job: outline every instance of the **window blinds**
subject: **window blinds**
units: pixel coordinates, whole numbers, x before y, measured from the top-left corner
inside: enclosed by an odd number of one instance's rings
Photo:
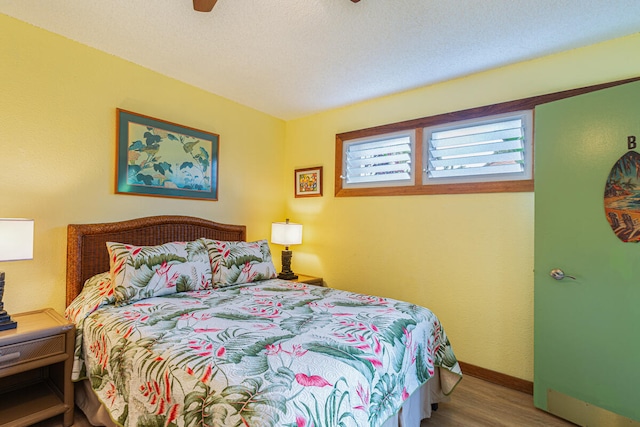
[[[428,160],[426,170],[428,178],[439,178],[462,177],[516,173],[523,173],[525,169],[524,165],[525,159],[524,122],[522,118],[515,118],[511,117],[502,121],[472,125],[454,129],[431,132],[428,150]]]
[[[383,182],[405,180],[411,179],[411,139],[408,135],[371,142],[351,143],[346,148],[346,184]]]

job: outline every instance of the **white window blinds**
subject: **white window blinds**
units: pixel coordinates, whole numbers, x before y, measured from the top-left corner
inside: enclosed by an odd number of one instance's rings
[[[343,177],[347,184],[360,184],[394,182],[411,179],[412,143],[410,136],[398,136],[375,141],[355,142],[347,144],[345,149],[346,173]]]
[[[530,143],[526,130],[527,113],[517,116],[513,116],[497,119],[478,121],[454,128],[450,127],[442,130],[434,129],[426,132],[428,140],[428,152],[426,168],[427,180],[432,179],[437,180],[449,178],[458,179],[466,177],[472,178],[489,175],[492,180],[503,179],[528,179],[531,175],[529,171]]]

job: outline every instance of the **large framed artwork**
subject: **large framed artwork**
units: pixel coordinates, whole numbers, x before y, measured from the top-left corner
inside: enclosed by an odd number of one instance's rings
[[[295,170],[295,198],[304,197],[318,197],[322,196],[322,166]]]
[[[218,194],[218,167],[219,135],[117,108],[116,193],[196,199],[217,200]]]

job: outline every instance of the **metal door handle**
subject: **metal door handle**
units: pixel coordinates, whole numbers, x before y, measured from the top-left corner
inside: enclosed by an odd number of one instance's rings
[[[565,278],[569,278],[575,280],[577,279],[573,276],[565,274],[561,269],[554,269],[550,271],[550,276],[559,281]]]

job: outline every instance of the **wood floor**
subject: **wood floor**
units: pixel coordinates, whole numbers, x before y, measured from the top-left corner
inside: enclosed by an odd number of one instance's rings
[[[574,425],[535,408],[533,404],[533,399],[531,395],[493,384],[467,375],[456,388],[449,403],[441,403],[438,410],[432,414],[432,418],[423,421],[420,427],[481,427],[486,426],[497,427],[501,426],[516,427],[533,427],[537,426],[552,427],[565,427]],[[80,411],[76,409],[76,417],[73,427],[91,427]],[[59,427],[63,425],[61,419],[52,419],[51,421],[38,423],[36,427]]]
[[[452,426],[467,427],[486,426],[533,427],[537,426],[552,427],[559,427],[574,426],[574,424],[556,417],[534,407],[533,402],[533,397],[529,394],[496,385],[467,375],[463,379],[453,392],[451,402],[441,403],[438,410],[432,413],[432,417],[422,422],[420,427],[448,427]]]

